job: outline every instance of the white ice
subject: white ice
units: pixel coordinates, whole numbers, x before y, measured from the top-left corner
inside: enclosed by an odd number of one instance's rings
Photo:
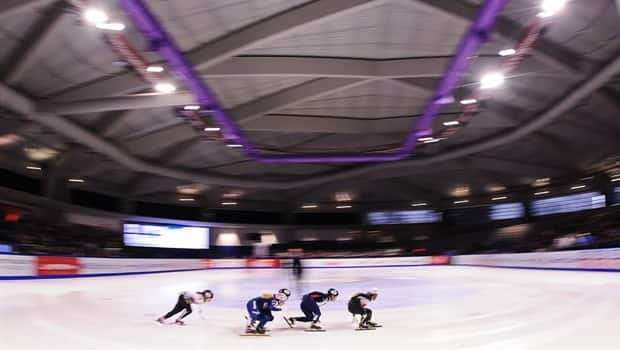
[[[290,330],[280,316],[298,314],[298,295],[293,295],[282,313],[275,313],[276,319],[267,326],[272,329],[271,337],[239,337],[244,328],[245,301],[264,291],[274,291],[282,287],[297,288],[283,270],[220,270],[128,276],[46,280],[0,281],[0,349],[107,349],[288,349],[540,349],[619,349],[618,327],[620,323],[620,273],[522,270],[445,266],[401,268],[321,269],[308,271],[303,287],[304,291],[334,287],[342,291],[338,301],[323,306],[322,323],[329,331],[321,333],[304,332],[301,326]],[[172,309],[179,291],[212,288],[216,297],[212,304],[203,307],[204,321],[196,311],[186,318],[187,326],[158,326],[152,320]],[[352,293],[374,287],[379,289],[380,297],[372,306],[375,317],[384,327],[373,331],[355,332],[351,316],[346,310],[346,301]]]

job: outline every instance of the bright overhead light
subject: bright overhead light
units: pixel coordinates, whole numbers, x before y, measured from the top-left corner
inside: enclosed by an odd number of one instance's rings
[[[456,126],[460,124],[460,122],[455,120],[456,121],[449,121],[443,122],[443,125],[446,126]]]
[[[503,56],[510,56],[516,54],[516,50],[511,48],[509,49],[500,50],[498,53],[498,55]]]
[[[187,197],[186,197],[179,198],[179,201],[186,202],[193,202],[196,200],[193,198]]]
[[[536,192],[533,194],[537,196],[539,195],[543,195],[548,194],[551,192],[549,191],[541,191],[540,192]]]
[[[469,203],[469,200],[458,200],[453,202],[455,204],[460,204]]]
[[[68,182],[77,183],[83,183],[86,181],[83,179],[74,178],[70,178],[69,177]]]
[[[424,141],[422,142],[426,144],[429,143],[434,143],[438,142],[442,140],[441,138],[432,138],[432,139]]]
[[[542,14],[546,14],[545,18],[546,17],[553,15],[559,12],[564,8],[566,4],[566,0],[543,0],[541,6],[542,12],[538,15]]]
[[[198,105],[187,105],[182,108],[185,110],[199,110],[201,107]]]
[[[426,206],[428,204],[424,202],[419,202],[421,203],[412,203],[411,206],[414,207]]]
[[[620,181],[620,177],[615,177],[617,178],[613,178],[612,177],[611,182],[616,182]]]
[[[225,146],[232,148],[239,148],[243,146],[240,144],[228,144]]]
[[[84,13],[84,18],[89,22],[96,25],[104,23],[108,21],[109,19],[108,15],[103,11],[99,9],[95,8],[87,9]]]
[[[350,205],[339,205],[335,207],[338,209],[348,209],[353,207]]]
[[[167,83],[163,82],[161,83],[157,83],[154,87],[154,88],[157,92],[164,93],[172,93],[176,91],[176,86],[170,83]]]
[[[586,185],[576,185],[574,186],[573,186],[569,189],[573,190],[582,189],[586,187]]]
[[[221,205],[226,206],[236,206],[237,204],[237,202],[230,201],[228,202],[221,202]]]
[[[499,197],[494,197],[490,199],[493,201],[495,201],[504,200],[508,198],[507,196],[497,196]]]
[[[498,87],[502,85],[504,81],[504,77],[503,74],[499,73],[488,73],[483,76],[480,81],[480,88],[483,89],[489,89]]]
[[[209,131],[213,132],[215,131],[219,131],[222,130],[218,127],[205,127],[204,130],[205,131],[209,132]]]
[[[38,171],[42,170],[42,168],[37,166],[26,166],[26,169],[30,170],[34,170]]]
[[[430,137],[430,136],[428,137],[422,137],[418,138],[418,141],[423,142],[429,141],[434,139],[434,137]]]
[[[478,102],[477,99],[471,98],[467,98],[469,99],[464,99],[460,101],[460,104],[466,105],[473,104]]]
[[[146,67],[146,71],[152,73],[160,73],[164,71],[164,68],[161,66],[153,65]]]
[[[122,31],[125,29],[125,25],[117,22],[107,23],[103,22],[105,23],[96,23],[95,26],[100,29],[106,30],[117,31]]]
[[[311,209],[318,208],[318,205],[316,204],[305,204],[300,208],[305,209]]]
[[[550,178],[546,177],[544,178],[539,178],[534,181],[536,182],[549,182],[550,180]]]

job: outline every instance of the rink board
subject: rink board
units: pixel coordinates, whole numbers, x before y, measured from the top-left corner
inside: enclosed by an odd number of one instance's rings
[[[284,260],[276,259],[143,259],[121,258],[99,258],[47,256],[8,255],[0,254],[0,279],[70,278],[75,277],[95,277],[189,271],[207,269],[263,269],[282,268]],[[462,255],[449,257],[443,256],[372,258],[314,259],[304,259],[304,267],[311,269],[327,269],[409,267],[453,264],[451,265],[510,268],[598,271],[620,271],[620,248],[551,252],[506,254]]]

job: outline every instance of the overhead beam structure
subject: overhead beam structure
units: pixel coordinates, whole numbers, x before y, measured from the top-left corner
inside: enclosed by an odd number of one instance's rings
[[[242,52],[276,39],[305,26],[331,20],[383,4],[388,0],[350,0],[344,1],[322,0],[315,0],[289,9],[263,20],[255,22],[220,38],[187,52],[186,57],[197,70],[208,68]],[[80,98],[95,98],[99,96],[106,96],[101,93],[109,91],[119,94],[138,88],[143,89],[146,84],[132,72],[126,72],[104,80],[97,81],[66,92],[54,97],[65,101]]]
[[[8,18],[13,17],[25,12],[31,11],[34,9],[43,7],[50,4],[54,2],[60,2],[57,0],[2,0],[0,3],[0,22]]]
[[[580,56],[567,49],[541,36],[532,49],[536,58],[546,65],[563,71],[572,74],[583,75],[583,70],[578,61],[573,58]],[[405,3],[413,4],[421,2],[432,8],[439,10],[451,16],[456,19],[469,24],[476,14],[477,8],[462,1],[444,0],[404,0]],[[520,36],[523,32],[524,28],[507,18],[499,17],[496,26],[496,32],[502,37],[510,42],[514,42],[520,40]]]
[[[42,14],[40,19],[30,27],[19,47],[13,49],[12,53],[3,65],[1,74],[4,81],[10,84],[16,83],[28,69],[32,67],[36,60],[41,58],[43,52],[49,51],[50,38],[58,35],[58,31],[66,21],[66,17],[63,17],[68,6],[68,2],[60,1],[53,4]]]

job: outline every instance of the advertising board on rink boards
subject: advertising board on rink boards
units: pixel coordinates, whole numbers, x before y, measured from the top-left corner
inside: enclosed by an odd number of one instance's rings
[[[24,276],[33,275],[37,272],[35,271],[36,266],[35,261],[36,257],[32,256],[27,256],[4,254],[0,254],[0,276]]]
[[[608,249],[601,249],[529,253],[501,254],[472,255],[452,256],[452,263],[458,265],[475,265],[505,267],[551,268],[601,269],[620,270],[620,248],[612,248]]]
[[[431,264],[431,257],[394,257],[392,258],[357,258],[325,259],[307,259],[303,260],[304,267],[339,267],[343,268],[348,267],[357,267],[370,266],[374,267],[387,266],[400,266],[423,265]]]

